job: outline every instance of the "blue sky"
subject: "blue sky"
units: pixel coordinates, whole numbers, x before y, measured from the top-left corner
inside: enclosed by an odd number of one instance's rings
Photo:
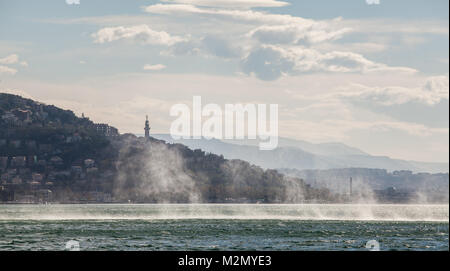
[[[448,161],[448,63],[449,59],[448,0],[421,1],[383,0],[370,5],[364,0],[335,1],[217,0],[112,1],[92,0],[70,5],[64,0],[40,1],[0,1],[0,91],[20,94],[87,114],[95,121],[112,123],[123,132],[141,133],[143,116],[150,113],[153,131],[166,134],[172,120],[168,113],[171,105],[181,102],[190,103],[193,95],[201,95],[205,101],[219,104],[232,103],[278,103],[280,107],[280,135],[315,142],[339,141],[371,153],[410,160]]]

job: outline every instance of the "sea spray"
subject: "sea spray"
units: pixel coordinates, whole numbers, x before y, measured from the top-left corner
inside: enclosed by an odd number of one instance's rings
[[[309,220],[364,221],[423,221],[448,222],[449,218],[449,205],[411,205],[389,204],[88,204],[52,204],[50,205],[0,205],[0,221],[23,220],[145,220],[169,220],[200,219],[204,220],[215,219],[261,220]]]

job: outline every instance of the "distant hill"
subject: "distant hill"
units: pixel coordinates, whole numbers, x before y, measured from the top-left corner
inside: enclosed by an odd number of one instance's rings
[[[380,190],[385,190],[389,188],[394,188],[401,191],[414,191],[420,198],[421,202],[448,202],[449,198],[449,173],[443,173],[432,174],[426,173],[413,173],[410,171],[400,171],[388,172],[383,169],[353,168],[345,168],[341,169],[313,170],[279,169],[279,171],[287,175],[297,177],[303,179],[306,183],[316,187],[325,187],[336,193],[349,193],[350,178],[352,178],[353,191],[364,190],[369,190],[373,191]]]
[[[241,142],[239,140],[225,141],[214,139],[209,140],[203,139],[187,139],[173,140],[170,135],[164,134],[155,134],[154,137],[169,142],[173,142],[180,143],[192,148],[198,148],[208,152],[224,155],[225,158],[232,159],[241,159],[265,168],[289,168],[301,170],[308,169],[360,168],[370,168],[385,169],[389,171],[402,170],[410,170],[414,172],[419,172],[440,173],[449,171],[449,163],[432,163],[409,161],[394,159],[384,156],[373,156],[355,148],[339,143],[312,144],[307,142],[283,138],[279,139],[279,147],[274,150],[268,151],[266,150],[262,151],[256,146],[258,142],[245,140]]]
[[[331,156],[348,155],[368,155],[368,154],[356,148],[348,146],[342,143],[334,142],[322,143],[316,144],[305,141],[279,137],[278,140],[278,147],[293,147],[298,148],[304,151],[317,155]],[[258,141],[256,140],[223,140],[224,142],[234,144],[241,145],[258,146]]]

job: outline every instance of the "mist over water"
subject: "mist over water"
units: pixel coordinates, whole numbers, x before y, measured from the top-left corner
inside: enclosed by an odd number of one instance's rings
[[[174,199],[182,199],[186,202],[195,203],[201,202],[201,196],[192,178],[185,167],[185,161],[182,155],[175,149],[169,149],[166,144],[157,143],[144,145],[140,150],[142,152],[138,155],[133,155],[136,151],[135,147],[132,143],[128,142],[120,148],[119,157],[117,165],[119,174],[115,180],[115,188],[114,193],[116,197],[125,199],[130,198],[145,198],[152,197],[157,203],[169,203],[174,201]]]
[[[0,220],[135,220],[163,220],[206,219],[261,220],[329,220],[352,221],[426,221],[449,222],[449,205],[419,205],[345,204],[95,204],[91,205],[83,204],[72,204],[70,205],[0,205]]]

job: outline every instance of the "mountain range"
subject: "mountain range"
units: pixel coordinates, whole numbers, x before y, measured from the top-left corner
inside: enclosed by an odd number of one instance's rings
[[[204,151],[221,155],[228,159],[240,159],[265,168],[277,169],[280,168],[288,168],[300,170],[311,169],[363,168],[372,168],[385,169],[389,171],[408,170],[416,172],[440,173],[449,171],[449,163],[438,163],[411,161],[396,159],[385,156],[375,156],[353,147],[340,143],[329,143],[315,144],[300,140],[279,137],[278,147],[273,150],[259,150],[258,141],[254,140],[238,140],[198,139],[186,139],[174,140],[169,134],[152,134],[153,137],[172,143],[179,143],[187,146],[192,149],[201,149]]]

